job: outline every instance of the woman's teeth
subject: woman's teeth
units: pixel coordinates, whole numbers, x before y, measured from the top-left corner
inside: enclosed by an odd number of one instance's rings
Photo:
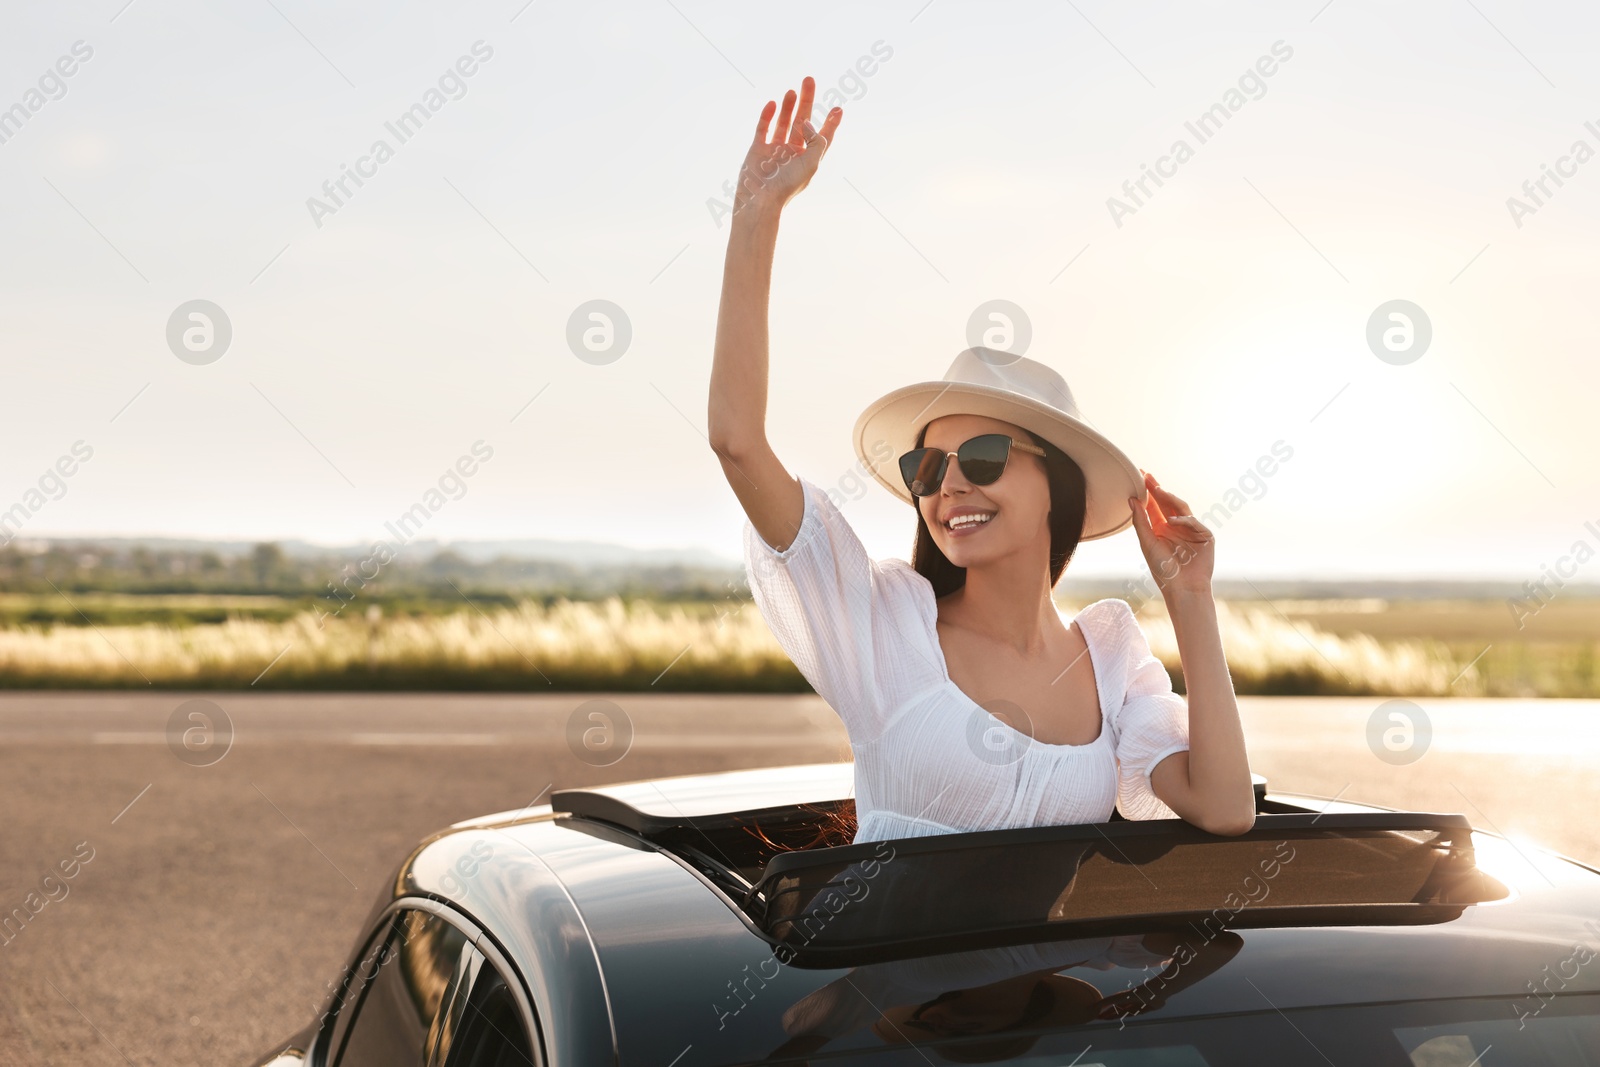
[[[967,513],[951,519],[947,524],[948,528],[952,530],[973,526],[985,524],[992,518],[992,514]]]

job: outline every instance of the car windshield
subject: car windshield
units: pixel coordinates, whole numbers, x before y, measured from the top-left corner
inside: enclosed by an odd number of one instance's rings
[[[815,1057],[814,1062],[876,1067],[985,1062],[1044,1067],[1227,1067],[1261,1064],[1328,1064],[1367,1067],[1488,1067],[1506,1063],[1524,1067],[1600,1067],[1600,994],[1559,995],[1548,999],[1479,998],[1276,1011],[1267,1005],[1264,991],[1262,1012],[1222,1017],[1091,1023],[1065,1030],[1040,1031],[1061,1009],[1060,1002],[1039,1007],[1037,994],[1020,999],[1015,1006],[1023,1014],[1009,1021],[994,1003],[963,1003],[961,996],[947,997],[937,1004],[886,1008],[870,1027],[822,1046],[792,1049]],[[842,1058],[823,1058],[837,1048]],[[1032,1023],[1024,1021],[1029,1013],[1041,1016]]]

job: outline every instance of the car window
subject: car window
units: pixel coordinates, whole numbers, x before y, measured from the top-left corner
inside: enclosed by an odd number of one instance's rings
[[[331,1036],[327,1046],[328,1052],[327,1063],[333,1064],[338,1050],[342,1047],[351,1022],[355,1016],[356,1006],[366,987],[367,982],[376,976],[380,960],[387,956],[394,928],[399,916],[391,915],[371,937],[363,955],[350,969],[343,988],[338,991],[331,1006],[322,1018],[325,1023],[331,1018]]]
[[[485,963],[470,994],[461,1019],[459,1032],[445,1061],[445,1067],[533,1067],[536,1063],[517,1003],[504,978],[493,966]]]
[[[440,1010],[433,1023],[434,1036],[427,1043],[434,1050],[429,1062],[442,1065],[462,1029],[470,992],[485,963],[485,956],[475,948],[468,948],[461,956]]]
[[[341,1021],[334,1036],[336,1046],[343,1030],[343,1046],[332,1062],[338,1067],[421,1067],[428,1062],[442,1005],[447,1004],[468,941],[464,933],[438,915],[416,910],[401,911],[389,934],[365,958],[356,979],[365,985],[347,1000],[354,1015]]]

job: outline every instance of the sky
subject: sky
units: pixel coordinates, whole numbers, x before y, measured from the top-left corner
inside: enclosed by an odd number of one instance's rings
[[[941,378],[978,321],[1063,374],[1088,420],[1203,515],[1214,510],[1218,576],[1537,577],[1560,561],[1581,580],[1600,578],[1600,475],[1593,458],[1600,168],[1599,11],[1574,4],[1356,2],[1181,4],[906,2],[786,6],[703,2],[385,4],[99,0],[11,8],[0,44],[0,242],[0,510],[24,505],[20,536],[162,535],[368,543],[416,502],[431,499],[427,538],[543,538],[706,548],[738,560],[745,519],[705,437],[707,393],[728,223],[720,208],[764,106],[811,74],[845,118],[816,178],[783,212],[772,285],[769,439],[791,472],[837,492],[871,556],[910,556],[910,508],[860,476],[849,433],[861,409],[894,387]],[[1083,544],[1068,573],[1120,576],[1144,567],[1134,533]],[[594,305],[609,315],[609,347],[596,355],[579,339]]]

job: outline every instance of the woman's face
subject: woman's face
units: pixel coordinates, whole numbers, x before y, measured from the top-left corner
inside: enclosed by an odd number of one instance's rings
[[[951,458],[939,492],[918,499],[919,509],[936,543],[955,567],[980,566],[1027,548],[1042,538],[1047,556],[1050,537],[1048,521],[1050,498],[1044,458],[1013,448],[1002,476],[989,486],[976,486],[967,480],[957,460]],[[1016,425],[984,416],[961,414],[940,417],[929,423],[923,441],[924,446],[954,453],[971,436],[1001,432],[1023,442],[1038,444],[1032,436]],[[990,514],[987,522],[952,530],[948,524],[951,516],[973,511]]]

